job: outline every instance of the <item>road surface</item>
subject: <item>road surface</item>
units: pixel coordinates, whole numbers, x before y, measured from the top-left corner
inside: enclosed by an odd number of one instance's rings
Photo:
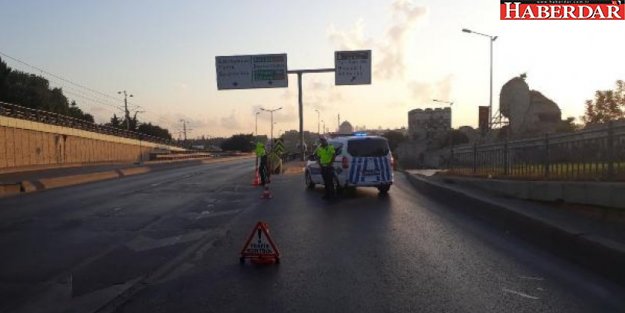
[[[299,174],[275,176],[272,184],[273,200],[259,200],[261,189],[251,187],[253,160],[196,166],[53,190],[0,200],[0,308],[5,312],[393,312],[625,312],[625,293],[623,289],[491,226],[455,210],[464,204],[416,192],[399,172],[388,197],[379,197],[376,189],[359,189],[334,202],[321,200],[322,189],[307,191]],[[260,220],[269,223],[271,234],[283,254],[279,265],[239,264],[239,252],[255,223]]]

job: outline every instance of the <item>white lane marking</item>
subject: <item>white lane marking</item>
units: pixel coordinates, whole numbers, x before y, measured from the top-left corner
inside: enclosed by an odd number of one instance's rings
[[[203,211],[194,219],[197,220],[207,218],[217,217],[219,216],[236,214],[240,212],[242,210],[235,209],[233,210],[227,210],[215,212],[209,211]]]
[[[503,291],[507,293],[511,293],[525,298],[536,300],[539,300],[540,298],[535,296],[529,295],[522,292],[517,291],[505,288],[502,288],[502,292]]]
[[[116,212],[117,212],[123,209],[122,207],[117,207],[112,210]]]
[[[206,216],[210,214],[210,211],[206,210],[204,211],[203,211],[194,219],[197,220]]]
[[[137,252],[155,249],[169,246],[177,244],[189,242],[199,240],[204,234],[208,233],[205,231],[198,231],[184,234],[160,239],[155,239],[141,235],[137,237],[124,245],[127,247]]]
[[[531,280],[543,281],[544,279],[545,278],[539,277],[523,276],[519,276],[520,279]]]
[[[537,287],[537,290],[542,291],[544,291],[544,289],[540,287]]]

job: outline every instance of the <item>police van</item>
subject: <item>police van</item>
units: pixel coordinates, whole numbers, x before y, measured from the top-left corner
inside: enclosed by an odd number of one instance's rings
[[[381,194],[387,194],[393,182],[393,158],[386,138],[378,136],[371,136],[361,133],[355,133],[355,134],[328,139],[328,143],[334,146],[336,157],[333,163],[335,177],[334,181],[336,190],[340,192],[343,188],[354,187],[377,187]],[[310,189],[314,189],[316,184],[324,184],[320,169],[316,157],[313,153],[308,160],[305,169],[305,184]]]

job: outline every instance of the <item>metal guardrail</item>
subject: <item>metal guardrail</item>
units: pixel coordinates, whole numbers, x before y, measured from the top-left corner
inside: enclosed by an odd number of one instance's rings
[[[625,180],[625,125],[620,122],[618,126],[613,123],[573,133],[545,135],[541,137],[482,145],[468,145],[451,149],[447,162],[449,173],[464,175],[539,179],[592,180],[604,180],[608,181]]]
[[[33,109],[0,101],[0,115],[15,118],[39,122],[53,125],[66,127],[121,137],[146,141],[174,146],[181,146],[171,140],[116,128],[97,124],[87,121],[71,117],[56,113]]]

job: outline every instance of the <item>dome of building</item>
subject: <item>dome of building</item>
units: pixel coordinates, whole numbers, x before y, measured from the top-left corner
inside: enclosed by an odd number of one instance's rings
[[[352,125],[348,121],[344,121],[339,127],[339,133],[344,134],[353,133],[354,131],[354,129]]]

